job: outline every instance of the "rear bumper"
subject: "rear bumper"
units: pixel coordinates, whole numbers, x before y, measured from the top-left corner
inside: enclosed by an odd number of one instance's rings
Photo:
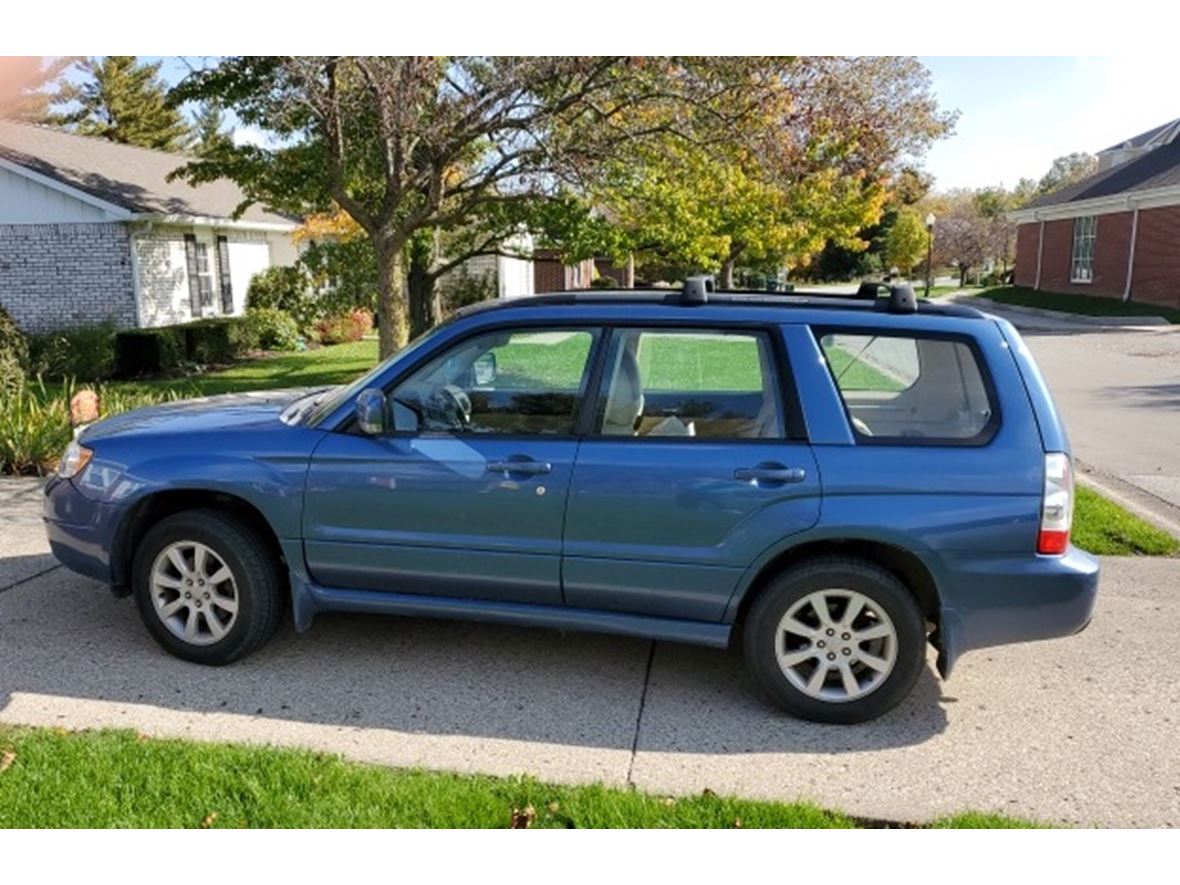
[[[52,477],[44,487],[43,516],[51,551],[61,564],[71,570],[108,584],[112,583],[111,561],[111,542],[114,527],[118,524],[121,508],[86,498],[70,481]]]
[[[948,676],[958,657],[968,650],[1005,644],[1069,636],[1083,630],[1090,623],[1096,600],[1100,569],[1098,561],[1087,553],[1072,547],[1061,557],[978,558],[965,556],[949,562],[948,573],[940,584],[942,599],[939,628],[934,639],[939,651],[938,667],[943,676]]]

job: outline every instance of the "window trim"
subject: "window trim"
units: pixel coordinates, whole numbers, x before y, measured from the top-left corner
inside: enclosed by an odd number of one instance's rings
[[[686,324],[681,321],[612,322],[605,328],[596,376],[591,379],[593,394],[586,397],[584,421],[578,425],[579,438],[587,441],[649,444],[730,445],[808,442],[801,405],[780,326],[757,323],[700,323]],[[775,374],[780,422],[780,434],[772,437],[712,437],[630,436],[603,434],[598,429],[601,424],[602,410],[605,405],[606,361],[617,332],[651,332],[762,335],[770,348],[770,368]]]
[[[1096,248],[1097,230],[1097,216],[1093,215],[1075,217],[1072,231],[1070,261],[1070,284],[1092,285],[1094,277],[1094,261]],[[1083,245],[1089,246],[1083,259],[1079,254],[1079,248]],[[1084,262],[1086,275],[1081,277],[1078,273],[1078,267]]]
[[[982,448],[991,444],[1003,426],[1002,406],[989,364],[977,340],[969,334],[954,332],[900,329],[871,326],[816,325],[811,327],[817,349],[823,354],[822,339],[825,335],[838,334],[883,337],[897,337],[948,341],[965,345],[972,352],[991,410],[990,418],[975,436],[966,438],[940,437],[865,436],[856,429],[851,412],[825,353],[824,362],[855,446],[884,446],[902,448]],[[919,366],[921,371],[921,355],[919,350]]]

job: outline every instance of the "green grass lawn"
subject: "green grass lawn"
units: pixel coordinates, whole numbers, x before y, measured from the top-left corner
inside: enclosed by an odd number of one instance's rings
[[[406,827],[505,828],[526,822],[534,828],[846,828],[858,825],[852,818],[808,804],[750,801],[705,794],[675,799],[601,786],[557,786],[526,778],[500,778],[393,769],[344,761],[336,756],[304,751],[142,738],[132,731],[71,731],[0,726],[0,828],[78,827],[193,828]],[[940,827],[1030,826],[1026,821],[969,813],[932,823]]]
[[[998,303],[1041,308],[1071,313],[1094,316],[1151,316],[1162,317],[1172,323],[1180,323],[1180,310],[1131,301],[1125,303],[1116,298],[1105,298],[1078,294],[1052,293],[1016,286],[1006,286],[973,291],[973,295],[986,298]]]
[[[899,380],[888,375],[874,367],[862,357],[858,358],[856,352],[851,352],[843,346],[833,344],[823,346],[823,353],[840,388],[844,392],[857,391],[900,392],[907,386]]]
[[[1180,552],[1180,541],[1090,489],[1078,485],[1072,535],[1073,543],[1078,547],[1096,555],[1138,555],[1173,556]]]
[[[346,384],[374,366],[377,359],[377,340],[366,340],[297,352],[276,354],[242,363],[221,371],[184,377],[172,377],[109,382],[103,386],[135,393],[160,393],[173,389],[183,395],[200,396],[278,388]]]

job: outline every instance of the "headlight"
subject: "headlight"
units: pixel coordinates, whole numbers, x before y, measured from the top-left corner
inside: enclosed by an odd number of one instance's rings
[[[67,447],[60,460],[57,471],[59,476],[66,479],[73,477],[81,473],[89,463],[93,455],[91,450],[80,445],[76,440],[72,440]]]

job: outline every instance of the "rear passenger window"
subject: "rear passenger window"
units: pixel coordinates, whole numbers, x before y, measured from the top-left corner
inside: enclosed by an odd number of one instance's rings
[[[626,330],[618,330],[612,335],[598,408],[599,432],[606,436],[737,438],[772,438],[784,435],[778,390],[770,343],[765,334],[700,330]]]
[[[827,332],[820,334],[820,344],[858,440],[868,442],[984,445],[995,432],[996,408],[976,350],[963,340],[915,335]]]

